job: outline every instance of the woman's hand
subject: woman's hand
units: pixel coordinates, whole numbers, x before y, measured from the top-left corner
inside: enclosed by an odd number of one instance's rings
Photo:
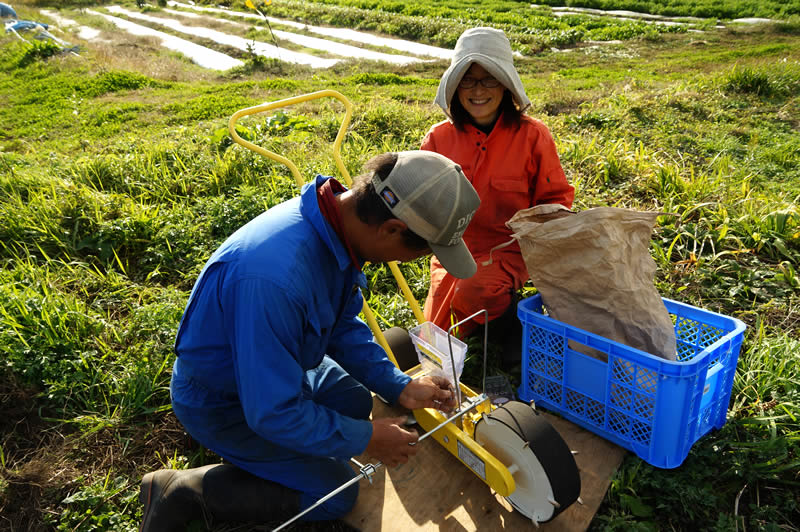
[[[449,381],[445,378],[440,376],[424,376],[420,378],[411,380],[403,390],[398,399],[398,403],[402,406],[411,410],[421,408],[435,408],[444,412],[448,412],[455,407],[455,395],[453,387]]]

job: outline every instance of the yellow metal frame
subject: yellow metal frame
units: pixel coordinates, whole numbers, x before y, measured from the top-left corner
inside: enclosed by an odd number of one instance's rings
[[[461,427],[453,423],[449,423],[432,435],[449,452],[472,470],[500,495],[507,496],[514,492],[515,486],[514,479],[506,466],[488,452],[474,440],[474,427],[482,415],[490,413],[494,407],[487,400],[461,418]],[[290,169],[299,189],[305,182],[296,165],[290,160],[280,155],[241,138],[234,127],[240,118],[321,98],[331,97],[340,101],[344,106],[345,114],[333,144],[333,156],[337,167],[348,186],[352,185],[352,179],[340,156],[340,148],[352,116],[353,105],[345,96],[335,90],[324,90],[298,96],[266,103],[240,110],[231,116],[228,127],[232,138],[235,142],[270,159],[285,165]],[[397,284],[419,323],[425,322],[421,309],[395,261],[388,264]],[[374,314],[365,299],[362,310],[365,320],[378,342],[385,350],[391,361],[398,366],[397,361],[386,340]],[[417,421],[426,431],[430,431],[447,419],[440,411],[426,408],[414,410],[414,415]],[[458,442],[484,463],[484,475],[475,470],[471,464],[461,457]],[[474,397],[478,394],[465,385],[461,384],[462,397]],[[413,375],[421,369],[417,366],[406,372]]]

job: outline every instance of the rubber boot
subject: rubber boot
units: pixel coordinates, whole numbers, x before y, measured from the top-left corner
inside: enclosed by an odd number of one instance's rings
[[[203,493],[206,512],[213,522],[235,522],[262,523],[286,520],[299,513],[300,497],[299,492],[256,476],[244,470],[229,464],[225,464],[207,471],[203,479]]]
[[[210,465],[199,468],[186,470],[160,470],[146,474],[142,480],[139,500],[144,505],[142,525],[139,532],[173,531],[185,530],[186,524],[193,520],[203,518],[202,480],[206,472],[218,465]]]
[[[208,527],[213,522],[226,522],[230,521],[260,523],[287,519],[299,511],[299,495],[296,491],[260,478],[230,464],[215,464],[199,468],[184,470],[161,470],[146,474],[141,483],[140,502],[144,505],[142,525],[139,532],[161,532],[184,531],[188,523],[194,520],[203,519]]]

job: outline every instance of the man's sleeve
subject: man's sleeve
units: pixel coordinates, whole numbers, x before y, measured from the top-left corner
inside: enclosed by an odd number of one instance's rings
[[[388,358],[382,347],[374,341],[371,330],[358,316],[363,306],[363,298],[359,288],[350,298],[342,316],[331,336],[328,354],[349,373],[372,391],[394,404],[402,391],[411,379],[397,368]]]
[[[372,434],[372,424],[368,421],[349,418],[303,397],[302,388],[305,372],[298,361],[306,325],[306,309],[289,295],[284,287],[279,287],[261,279],[243,279],[226,288],[223,293],[223,311],[226,328],[230,334],[239,396],[248,425],[263,438],[280,445],[311,455],[349,458],[364,452]]]

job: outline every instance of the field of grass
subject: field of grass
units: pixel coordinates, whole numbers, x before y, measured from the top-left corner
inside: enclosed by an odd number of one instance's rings
[[[289,170],[231,143],[226,120],[240,108],[323,89],[336,89],[354,102],[356,112],[341,152],[352,176],[370,156],[389,150],[416,149],[426,130],[443,116],[431,103],[446,61],[400,67],[352,60],[319,72],[273,61],[249,61],[246,66],[223,74],[202,70],[151,41],[106,31],[108,42],[91,44],[76,58],[42,42],[30,46],[7,34],[0,41],[0,351],[0,530],[136,530],[142,512],[137,499],[140,475],[158,467],[193,467],[216,459],[186,438],[171,412],[168,393],[174,333],[193,282],[209,255],[238,226],[297,192]],[[654,231],[651,252],[658,265],[656,285],[663,296],[740,318],[747,324],[726,425],[698,442],[681,468],[660,471],[628,453],[591,527],[595,530],[797,530],[800,522],[800,185],[800,34],[795,3],[752,2],[790,19],[784,23],[723,29],[637,34],[617,44],[589,45],[583,35],[561,51],[525,40],[527,18],[489,19],[490,4],[469,4],[477,19],[506,29],[517,49],[533,53],[516,62],[533,105],[529,112],[551,127],[579,209],[606,205],[665,212]],[[304,175],[338,175],[330,150],[343,112],[337,102],[326,100],[243,121],[241,134],[295,161]],[[364,27],[447,46],[469,22],[449,20],[455,2],[420,3],[338,0]],[[369,270],[369,301],[384,325],[412,325],[413,318],[380,265]],[[276,2],[269,9],[301,9],[310,23],[331,23],[332,3]],[[421,260],[401,266],[416,296],[423,299],[428,283],[427,262]],[[430,19],[415,36],[387,30],[390,21]],[[596,2],[579,5],[658,11],[659,2]],[[42,20],[35,9],[48,2],[15,2],[20,17]],[[480,368],[470,359],[465,380],[474,379]]]
[[[316,24],[324,24],[379,31],[400,37],[452,48],[460,34],[469,27],[487,25],[503,29],[512,41],[512,46],[525,55],[590,40],[627,40],[636,38],[657,39],[664,33],[680,33],[690,29],[711,27],[720,19],[725,20],[746,17],[768,17],[795,26],[800,18],[800,0],[729,0],[725,1],[593,0],[561,2],[557,0],[533,3],[516,0],[441,0],[425,3],[404,2],[393,0],[322,0],[312,3],[294,0],[273,3],[264,9],[268,15]],[[676,25],[653,24],[629,18],[601,17],[575,13],[554,17],[551,6],[562,6],[610,9],[629,9],[637,12],[679,17],[682,24]],[[223,3],[233,9],[246,11],[245,0],[229,0]],[[218,5],[214,0],[198,0],[199,4]]]

